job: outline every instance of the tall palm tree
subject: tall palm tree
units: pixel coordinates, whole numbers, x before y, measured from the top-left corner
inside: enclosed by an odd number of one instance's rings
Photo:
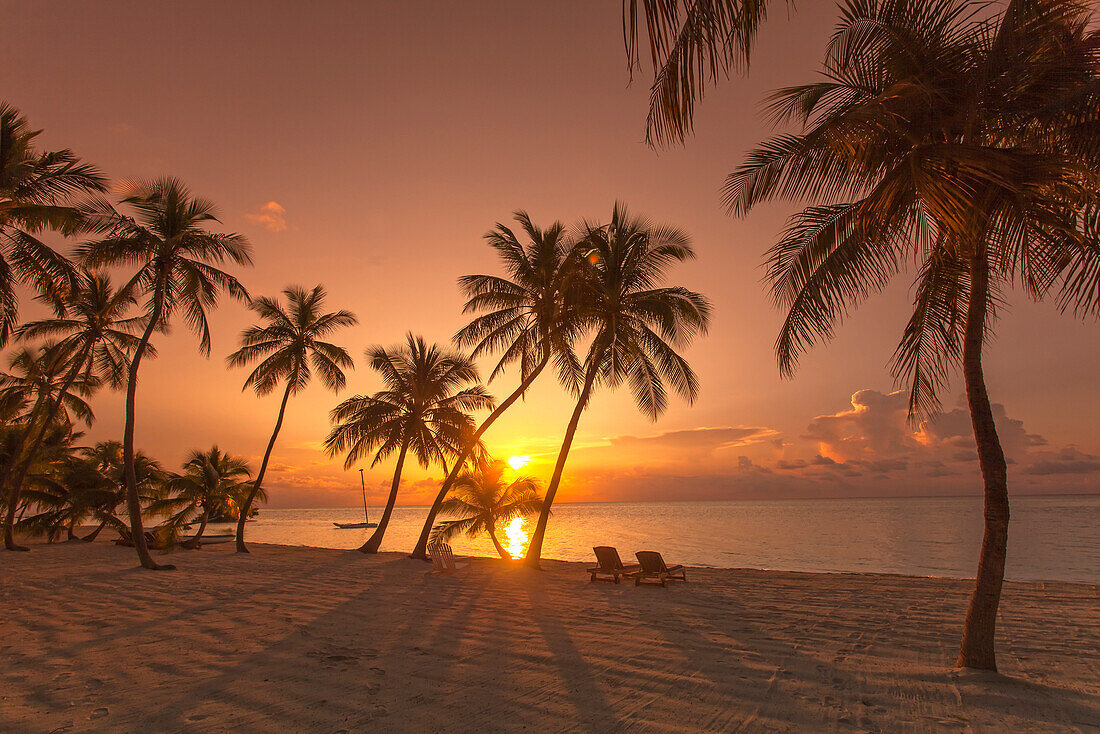
[[[667,385],[690,402],[695,399],[699,387],[694,372],[676,350],[687,345],[696,335],[706,333],[711,306],[704,296],[679,286],[661,286],[673,264],[695,257],[687,235],[678,229],[654,225],[642,218],[631,216],[620,202],[615,204],[610,223],[604,226],[586,225],[586,233],[580,246],[586,251],[588,265],[581,298],[582,319],[591,332],[591,341],[581,368],[583,380],[577,388],[578,396],[526,556],[528,564],[538,567],[548,518],[579,421],[598,385],[613,389],[626,381],[640,410],[654,422],[667,407]]]
[[[639,67],[647,45],[655,77],[651,90],[646,132],[646,144],[657,145],[683,141],[692,130],[695,103],[702,99],[707,88],[734,72],[747,70],[759,27],[766,19],[770,0],[622,0],[623,31],[629,70]],[[643,44],[639,38],[644,27],[648,44]],[[795,7],[794,0],[783,3],[788,11]]]
[[[502,355],[490,375],[490,382],[509,366],[518,364],[520,381],[515,390],[491,412],[474,432],[448,473],[428,513],[412,557],[425,559],[429,536],[446,495],[467,462],[470,447],[478,446],[483,435],[503,413],[524,395],[552,359],[565,371],[573,369],[571,345],[579,326],[570,294],[577,266],[573,244],[560,221],[543,230],[535,225],[525,211],[515,211],[515,217],[526,237],[526,244],[521,243],[513,230],[500,223],[484,237],[503,262],[508,276],[469,275],[459,279],[460,288],[467,297],[464,313],[483,312],[455,336],[456,345],[464,348],[473,347],[472,358],[500,351]]]
[[[543,502],[539,495],[539,483],[535,478],[523,476],[508,482],[505,478],[506,464],[502,461],[481,460],[472,468],[463,471],[454,483],[452,495],[445,500],[441,509],[443,514],[458,517],[438,524],[432,531],[432,541],[445,541],[462,532],[473,539],[482,533],[487,533],[501,558],[511,560],[511,556],[501,544],[497,535],[497,529],[514,518],[526,516],[540,512]]]
[[[6,550],[25,551],[29,549],[15,544],[13,528],[23,481],[37,451],[41,446],[50,428],[57,422],[70,423],[70,414],[90,426],[95,417],[90,407],[78,393],[88,396],[99,385],[98,378],[92,376],[86,380],[73,376],[69,351],[52,342],[35,349],[21,347],[9,359],[10,373],[0,373],[0,401],[21,401],[32,406],[25,419],[26,423],[16,449],[3,473],[3,477],[13,479],[8,494],[4,525],[4,542]],[[26,445],[25,436],[32,433],[37,436],[32,451]]]
[[[73,286],[60,299],[57,317],[23,324],[16,332],[18,339],[57,337],[56,349],[67,357],[66,376],[52,402],[44,408],[44,418],[38,424],[28,423],[26,445],[21,463],[13,470],[10,489],[9,512],[6,517],[5,532],[7,536],[13,518],[12,503],[17,502],[26,472],[35,459],[46,433],[61,405],[61,396],[66,395],[79,378],[85,386],[105,384],[114,389],[120,388],[125,381],[128,359],[139,339],[132,333],[141,329],[144,322],[141,317],[127,317],[126,312],[135,302],[129,288],[113,289],[109,277],[103,274],[81,270],[74,275]]]
[[[19,281],[27,282],[44,294],[60,296],[70,282],[71,267],[67,259],[37,239],[36,234],[47,229],[70,235],[81,230],[81,217],[71,197],[106,190],[106,180],[95,167],[81,162],[69,149],[47,152],[36,150],[35,139],[42,131],[32,129],[16,108],[0,100],[0,346],[5,345],[18,317],[18,301],[15,288]]]
[[[372,368],[379,372],[386,389],[371,396],[355,396],[340,403],[330,414],[334,427],[324,443],[329,455],[346,452],[345,468],[349,468],[373,451],[372,468],[397,451],[397,461],[386,506],[375,532],[359,550],[368,554],[378,551],[395,504],[406,454],[411,450],[423,468],[460,453],[473,425],[469,412],[493,408],[494,401],[479,382],[478,370],[469,356],[434,345],[428,345],[423,338],[409,333],[405,344],[389,348],[378,346],[367,348],[366,355]]]
[[[107,236],[79,247],[79,258],[88,266],[138,265],[132,284],[139,293],[146,296],[146,326],[128,364],[123,452],[127,486],[127,505],[137,554],[143,567],[154,570],[163,568],[153,561],[144,539],[134,463],[134,438],[138,371],[154,331],[168,329],[173,316],[181,314],[188,327],[200,337],[200,352],[210,354],[210,336],[206,310],[215,307],[222,292],[246,301],[249,295],[235,277],[216,267],[228,260],[240,265],[251,265],[251,246],[242,235],[209,232],[205,227],[218,222],[214,203],[194,196],[180,180],[169,178],[127,183],[122,200],[133,212],[133,217],[120,217],[107,201],[98,200],[86,207],[84,221]]]
[[[211,515],[236,516],[241,510],[246,497],[256,495],[252,491],[256,486],[249,480],[252,475],[246,459],[222,452],[216,445],[207,451],[197,450],[191,451],[181,473],[169,475],[163,485],[163,497],[152,502],[146,510],[151,514],[165,514],[169,516],[164,525],[170,540],[174,541],[182,528],[198,519],[199,527],[195,534],[180,545],[186,548],[197,548]]]
[[[244,389],[252,388],[258,396],[268,395],[281,383],[286,383],[276,422],[250,493],[243,503],[236,531],[236,551],[248,553],[244,540],[245,525],[256,493],[260,491],[272,451],[282,424],[289,397],[303,390],[309,383],[315,370],[326,388],[336,393],[346,385],[343,369],[353,368],[353,360],[345,349],[322,340],[337,329],[356,325],[357,319],[351,312],[344,310],[327,313],[322,312],[326,295],[322,286],[317,284],[310,292],[298,286],[290,286],[283,291],[287,304],[285,308],[277,299],[259,297],[249,306],[265,324],[251,326],[241,334],[242,347],[227,358],[229,366],[238,367],[262,360],[245,381]]]
[[[799,133],[779,136],[752,153],[726,184],[726,201],[735,214],[743,214],[760,202],[780,197],[818,202],[794,216],[766,261],[774,301],[788,312],[776,345],[781,373],[790,377],[803,350],[830,338],[842,318],[911,262],[917,264],[916,306],[894,357],[894,376],[910,383],[910,417],[915,420],[933,416],[951,373],[961,365],[984,483],[985,523],[981,555],[957,665],[995,670],[995,628],[1006,555],[1009,514],[1006,462],[997,433],[982,369],[984,339],[994,326],[997,306],[1006,290],[1018,284],[1035,300],[1054,295],[1063,308],[1094,315],[1100,310],[1100,140],[1094,121],[1100,117],[1100,34],[1090,30],[1091,12],[1087,4],[1065,0],[1020,0],[1007,3],[1000,14],[978,13],[986,6],[957,0],[853,0],[847,3],[825,59],[826,80],[775,92],[771,109],[777,122],[792,120],[802,126]]]

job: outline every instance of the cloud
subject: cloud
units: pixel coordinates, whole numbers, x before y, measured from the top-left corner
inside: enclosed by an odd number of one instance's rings
[[[249,213],[245,215],[248,220],[262,225],[272,232],[281,232],[287,230],[286,215],[286,209],[275,201],[270,201],[260,207],[256,213]]]
[[[1073,474],[1085,474],[1100,472],[1100,457],[1082,452],[1071,446],[1066,448],[1059,452],[1044,452],[1038,455],[1035,462],[1024,468],[1024,473],[1031,475],[1038,476]]]

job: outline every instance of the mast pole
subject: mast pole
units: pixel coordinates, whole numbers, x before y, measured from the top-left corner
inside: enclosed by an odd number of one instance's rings
[[[369,524],[369,517],[367,509],[367,503],[366,501],[365,488],[364,471],[361,467],[359,470],[361,479],[361,485],[363,502],[364,510],[365,522]]]

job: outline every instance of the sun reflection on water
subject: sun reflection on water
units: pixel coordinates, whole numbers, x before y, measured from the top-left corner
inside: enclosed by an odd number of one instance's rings
[[[504,540],[503,544],[507,552],[514,558],[520,557],[525,554],[528,541],[529,540],[527,531],[525,527],[526,523],[525,518],[521,517],[515,517],[504,530]]]

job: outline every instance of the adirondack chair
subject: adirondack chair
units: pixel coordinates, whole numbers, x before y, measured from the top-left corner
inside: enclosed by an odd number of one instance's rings
[[[634,577],[636,586],[640,585],[643,581],[659,583],[663,587],[667,586],[667,580],[681,580],[686,581],[686,573],[682,565],[668,566],[659,552],[649,551],[639,551],[635,554],[641,567],[641,571]]]
[[[625,566],[622,562],[616,548],[607,546],[592,547],[598,562],[598,566],[586,570],[590,575],[590,583],[598,580],[605,581],[612,581],[618,585],[623,577],[628,578],[641,571],[641,566],[637,564]],[[600,578],[609,576],[612,578]]]
[[[447,575],[456,572],[465,568],[467,564],[455,563],[453,552],[449,544],[443,543],[436,543],[428,546],[428,551],[433,563],[433,573],[441,575]]]

